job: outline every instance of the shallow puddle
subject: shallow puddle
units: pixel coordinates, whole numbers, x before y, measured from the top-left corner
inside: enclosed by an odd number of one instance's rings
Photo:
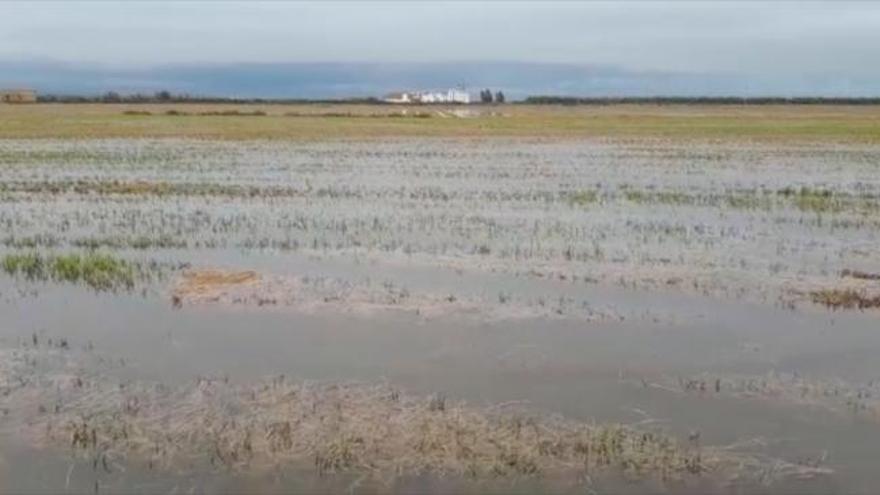
[[[6,344],[32,339],[65,338],[74,346],[90,345],[120,362],[112,371],[122,380],[152,380],[170,384],[190,382],[195,376],[222,375],[236,383],[280,375],[296,380],[388,382],[416,394],[440,393],[476,404],[508,404],[576,419],[658,425],[683,439],[697,431],[706,445],[725,445],[757,439],[754,450],[790,460],[822,458],[835,472],[832,478],[806,487],[823,494],[834,485],[847,492],[870,493],[875,473],[872,454],[880,441],[880,423],[798,404],[776,403],[770,398],[742,399],[693,395],[645,385],[698,373],[744,373],[759,376],[772,371],[841,377],[857,383],[877,379],[875,354],[880,348],[874,315],[812,314],[691,297],[634,294],[632,300],[667,308],[670,297],[695,313],[691,320],[674,325],[661,325],[642,320],[592,324],[550,318],[479,321],[460,316],[426,320],[412,313],[364,317],[326,314],[304,315],[281,310],[202,307],[174,309],[167,299],[158,296],[96,295],[78,287],[36,285],[39,296],[5,299],[0,310],[5,316],[2,338]],[[241,486],[235,476],[227,484],[197,485],[197,490]],[[118,481],[137,492],[140,485]]]

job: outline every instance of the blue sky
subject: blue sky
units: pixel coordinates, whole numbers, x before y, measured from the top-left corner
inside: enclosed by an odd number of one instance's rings
[[[880,80],[880,2],[706,1],[528,2],[275,2],[45,1],[0,3],[0,61],[58,61],[124,70],[179,64],[206,64],[316,62],[428,62],[491,60],[560,63],[621,68],[634,72],[644,71],[754,77],[777,81],[823,78],[844,89],[851,82]]]

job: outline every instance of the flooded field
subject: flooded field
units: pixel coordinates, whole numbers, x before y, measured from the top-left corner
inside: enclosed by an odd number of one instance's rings
[[[419,138],[338,141],[219,141],[168,139],[3,140],[0,155],[0,492],[316,492],[469,492],[874,493],[880,433],[880,147],[871,144],[749,141],[689,142],[652,137],[578,140]]]

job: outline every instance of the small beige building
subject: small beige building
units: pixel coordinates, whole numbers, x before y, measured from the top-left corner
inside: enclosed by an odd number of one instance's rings
[[[394,92],[385,96],[384,101],[388,103],[411,103],[415,100],[412,99],[411,93],[407,92]]]
[[[35,103],[37,99],[36,91],[28,89],[0,89],[0,102],[5,103]]]

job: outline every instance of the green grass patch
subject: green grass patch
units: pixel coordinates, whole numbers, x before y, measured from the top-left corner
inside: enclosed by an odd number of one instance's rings
[[[835,213],[843,210],[844,206],[840,200],[836,198],[832,191],[825,189],[812,189],[808,187],[801,187],[799,190],[789,187],[779,190],[778,194],[791,200],[795,208],[805,212],[826,213],[830,212]]]
[[[311,105],[268,105],[252,106],[213,104],[195,104],[173,107],[160,104],[147,104],[128,107],[103,104],[38,104],[0,106],[0,138],[154,138],[163,137],[236,140],[295,139],[311,140],[423,136],[480,138],[496,136],[513,137],[550,137],[569,138],[602,137],[622,138],[643,137],[685,140],[734,140],[784,142],[880,142],[880,107],[855,107],[842,105],[776,106],[747,106],[734,109],[725,105],[631,105],[567,107],[558,106],[506,105],[490,109],[479,106],[465,107],[475,115],[464,118],[443,118],[418,106],[392,107],[399,115],[390,115],[391,107],[337,104],[318,107]],[[454,109],[441,106],[430,109],[451,114]],[[151,113],[147,118],[125,112]],[[223,117],[189,118],[203,115]]]
[[[574,206],[585,207],[598,202],[599,197],[597,191],[589,190],[583,190],[581,191],[574,192],[569,195],[568,200],[569,205]]]
[[[627,201],[639,204],[654,204],[677,205],[693,205],[699,203],[699,198],[683,192],[673,191],[649,192],[629,189],[624,191],[624,196]]]
[[[57,281],[77,284],[82,283],[97,291],[132,290],[139,279],[145,278],[146,272],[137,264],[110,255],[95,253],[45,256],[37,253],[17,253],[4,255],[0,268],[8,275],[25,278],[32,281]]]

